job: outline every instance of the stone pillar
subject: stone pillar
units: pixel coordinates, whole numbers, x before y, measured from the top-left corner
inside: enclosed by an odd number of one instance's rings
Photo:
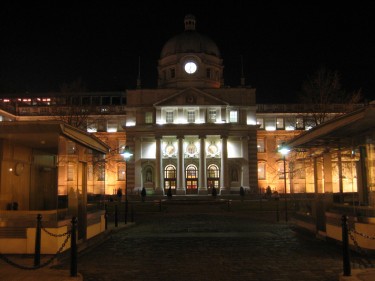
[[[177,166],[177,179],[176,194],[179,195],[184,195],[186,194],[185,185],[184,175],[185,175],[184,161],[183,144],[184,137],[182,136],[178,136],[178,147]]]
[[[199,136],[200,140],[200,152],[199,165],[200,169],[199,178],[199,183],[198,194],[207,194],[207,179],[206,170],[207,172],[206,166],[206,162],[205,143],[205,136]]]
[[[249,178],[249,165],[248,160],[249,162],[248,147],[248,141],[249,137],[245,136],[247,137],[242,137],[242,156],[244,160],[244,163],[241,168],[242,168],[242,176],[240,180],[242,186],[247,189],[250,189]]]
[[[164,194],[163,190],[163,183],[162,181],[164,172],[162,168],[161,161],[161,138],[162,137],[158,136],[156,138],[156,156],[155,175],[155,194]]]
[[[131,193],[132,191],[136,193],[138,189],[140,191],[142,187],[142,177],[140,176],[135,176],[136,175],[141,175],[142,173],[141,160],[141,146],[142,146],[140,138],[134,138],[134,150],[133,154],[134,162],[134,189],[128,191]],[[130,158],[128,161],[128,163],[130,159],[131,160]],[[129,172],[129,167],[128,170]]]
[[[220,179],[221,185],[221,194],[228,194],[229,192],[228,173],[228,162],[227,143],[227,136],[222,136],[221,139],[222,137],[221,162],[221,181]]]

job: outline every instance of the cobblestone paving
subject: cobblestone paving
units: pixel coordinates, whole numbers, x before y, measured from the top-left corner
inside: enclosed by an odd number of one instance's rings
[[[316,239],[293,231],[292,223],[275,222],[275,217],[266,217],[260,214],[244,215],[212,207],[207,211],[201,206],[194,208],[194,206],[175,207],[171,206],[167,212],[147,214],[137,214],[135,226],[120,230],[99,246],[92,248],[79,256],[78,265],[78,271],[82,274],[85,281],[116,280],[132,280],[193,281],[220,280],[230,281],[249,280],[310,281],[338,280],[342,270],[342,259],[340,246]]]

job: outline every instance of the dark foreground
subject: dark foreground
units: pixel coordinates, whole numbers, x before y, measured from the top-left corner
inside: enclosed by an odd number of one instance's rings
[[[341,247],[294,231],[292,222],[284,223],[282,213],[277,223],[275,213],[228,209],[219,204],[185,204],[171,204],[160,212],[143,212],[135,213],[135,225],[118,231],[103,243],[80,254],[78,262],[78,272],[82,274],[85,281],[116,280],[160,280],[164,281],[205,280],[278,280],[309,281],[338,280],[342,272],[342,264]],[[69,268],[69,263],[58,267]]]

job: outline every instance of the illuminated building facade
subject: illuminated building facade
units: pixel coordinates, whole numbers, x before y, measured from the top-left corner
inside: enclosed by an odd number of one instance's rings
[[[284,170],[281,156],[277,151],[279,145],[298,135],[311,127],[309,122],[308,106],[299,104],[256,104],[256,89],[246,86],[243,77],[238,88],[225,87],[223,72],[224,65],[218,46],[209,38],[196,31],[195,18],[189,15],[184,18],[185,30],[165,43],[162,49],[158,63],[158,87],[154,89],[142,89],[139,77],[136,89],[114,92],[57,93],[11,95],[0,100],[1,115],[2,121],[61,120],[92,133],[112,148],[105,162],[105,168],[99,169],[93,165],[88,165],[88,177],[104,182],[103,194],[115,194],[118,189],[128,188],[129,192],[136,193],[144,186],[149,194],[165,194],[170,187],[174,194],[184,195],[193,194],[210,194],[214,186],[222,194],[238,193],[241,186],[251,193],[259,193],[269,186],[273,191],[284,192]],[[298,163],[299,174],[288,175],[288,192],[312,192],[308,164]],[[127,144],[134,155],[126,164],[120,153]],[[333,105],[330,114],[347,111],[347,108],[339,107]]]

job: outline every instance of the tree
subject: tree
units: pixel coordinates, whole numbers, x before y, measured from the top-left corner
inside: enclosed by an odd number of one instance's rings
[[[53,114],[56,118],[58,120],[75,127],[82,129],[86,129],[88,120],[89,113],[88,109],[82,106],[78,99],[78,94],[76,98],[75,95],[77,93],[82,93],[86,91],[86,88],[81,79],[77,79],[77,80],[70,83],[63,83],[60,87],[60,91],[62,96],[66,97],[66,106],[58,106]]]
[[[360,102],[362,98],[361,90],[354,91],[353,93],[347,94],[342,88],[340,80],[341,78],[339,72],[328,69],[326,67],[322,67],[303,82],[302,88],[302,92],[300,97],[300,101],[307,106],[309,118],[305,119],[310,123],[304,125],[313,127],[322,123],[327,120],[340,114],[346,113],[351,110],[353,104]],[[335,104],[345,105],[341,110],[339,110],[333,106]]]

